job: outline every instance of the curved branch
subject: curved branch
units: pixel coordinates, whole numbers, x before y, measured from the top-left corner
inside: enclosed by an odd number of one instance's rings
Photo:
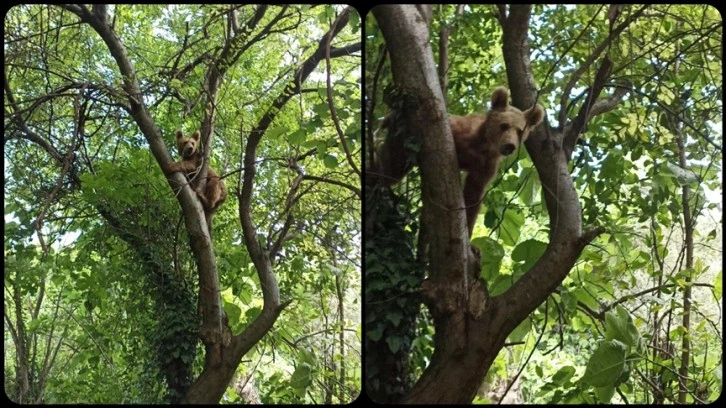
[[[257,239],[257,228],[253,220],[251,208],[256,172],[256,154],[257,148],[263,136],[285,104],[295,95],[301,92],[302,84],[325,56],[326,46],[330,38],[335,37],[347,23],[351,7],[346,7],[341,14],[341,19],[337,26],[333,27],[318,41],[318,45],[314,53],[295,71],[291,80],[270,106],[250,133],[246,144],[243,165],[245,171],[243,177],[242,189],[238,195],[239,201],[239,215],[242,225],[244,241],[257,271],[263,291],[263,309],[260,315],[241,333],[233,338],[233,356],[242,355],[251,349],[270,329],[283,309],[287,306],[290,302],[281,302],[278,284],[274,273],[270,251],[263,249]],[[241,144],[244,145],[244,131],[241,127],[240,134]]]
[[[358,52],[362,50],[362,45],[361,41],[356,43],[351,44],[341,47],[332,47],[330,50],[330,58],[334,58],[352,55],[353,53]]]
[[[629,91],[628,87],[616,86],[615,89],[611,95],[605,98],[599,99],[593,103],[588,116],[586,122],[588,122],[593,118],[598,115],[609,112],[617,106],[621,102],[624,97]]]
[[[360,189],[352,185],[336,180],[317,176],[309,175],[305,175],[302,180],[312,180],[340,186],[346,188],[352,192],[362,200],[362,193]]]

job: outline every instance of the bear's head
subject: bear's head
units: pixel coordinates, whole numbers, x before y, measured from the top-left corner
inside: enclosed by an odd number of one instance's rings
[[[479,135],[490,143],[495,143],[497,147],[496,149],[502,156],[507,156],[513,153],[527,138],[531,130],[543,121],[544,113],[542,106],[537,105],[523,112],[508,104],[509,93],[508,89],[503,87],[497,87],[492,94],[491,105],[491,109],[488,113],[485,122],[480,126]]]
[[[196,131],[189,137],[184,137],[184,136],[181,130],[177,130],[176,135],[176,144],[180,155],[182,159],[186,159],[191,158],[197,153],[197,148],[200,137],[200,132]]]

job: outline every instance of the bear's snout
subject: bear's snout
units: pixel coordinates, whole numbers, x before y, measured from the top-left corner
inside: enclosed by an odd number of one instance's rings
[[[189,157],[193,155],[195,150],[195,147],[191,145],[186,145],[182,151],[182,156],[185,157]]]
[[[505,156],[507,156],[513,153],[516,148],[516,146],[512,143],[507,143],[500,146],[500,153]]]

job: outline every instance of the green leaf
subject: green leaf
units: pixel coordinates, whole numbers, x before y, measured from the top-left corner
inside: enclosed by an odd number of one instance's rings
[[[306,141],[307,133],[304,129],[301,128],[289,134],[287,138],[290,143],[294,145],[300,145],[304,143]]]
[[[627,347],[618,340],[602,341],[593,354],[588,362],[585,373],[582,379],[584,382],[597,387],[614,386],[616,382],[623,372],[625,366]]]
[[[531,321],[529,318],[524,320],[509,334],[508,339],[509,342],[518,342],[522,341],[525,337],[531,330]]]
[[[393,354],[397,353],[400,349],[401,345],[401,340],[399,337],[395,336],[389,336],[386,340],[387,345],[388,343],[389,349]]]
[[[295,393],[298,397],[304,397],[307,387],[312,383],[311,368],[305,364],[299,364],[296,368],[292,375],[290,379],[290,384],[293,389]]]
[[[272,128],[267,131],[267,137],[274,139],[278,138],[281,135],[289,131],[289,128],[285,126],[279,126]]]
[[[508,208],[504,213],[504,218],[501,225],[499,234],[503,243],[510,246],[514,246],[518,242],[522,226],[524,223],[524,216],[521,211],[515,208]]]
[[[366,334],[371,340],[375,342],[380,341],[383,335],[384,330],[383,326],[378,326],[377,328],[372,330],[368,330]]]
[[[329,168],[334,169],[338,167],[338,162],[337,158],[333,155],[331,154],[327,154],[324,159],[324,163],[325,167]]]
[[[615,386],[611,385],[610,386],[598,387],[594,387],[594,391],[599,400],[599,402],[607,404],[610,403],[615,391]]]
[[[228,318],[229,322],[231,326],[237,325],[240,321],[240,319],[242,312],[241,308],[237,305],[233,303],[228,302],[225,300],[223,300],[224,304],[223,303],[223,308]]]
[[[310,348],[305,347],[300,349],[298,356],[300,362],[304,363],[311,367],[318,367],[318,360],[316,355],[314,351]]]
[[[394,327],[398,327],[402,318],[402,315],[400,311],[396,310],[390,310],[386,315],[386,319],[392,323]]]
[[[501,244],[495,240],[488,237],[477,237],[470,243],[474,246],[479,249],[481,256],[481,277],[483,277],[485,281],[489,282],[495,278],[499,273],[500,265],[504,255],[504,250]]]
[[[562,386],[572,378],[576,372],[575,368],[571,366],[565,366],[558,370],[552,377],[552,382],[558,385]]]
[[[329,107],[327,103],[322,102],[322,103],[315,104],[312,109],[316,114],[324,117],[329,115]],[[323,89],[325,90],[327,97],[327,91],[324,87]]]
[[[539,188],[539,182],[537,172],[531,168],[524,168],[520,177],[524,179],[524,185],[522,186],[518,196],[520,201],[526,206],[531,207],[535,202]]]
[[[522,268],[526,271],[529,270],[544,253],[547,246],[546,243],[532,239],[529,239],[518,244],[512,252],[512,260],[518,262],[523,262]]]
[[[619,304],[615,309],[607,312],[605,316],[606,340],[618,340],[630,348],[632,347],[636,347],[639,341],[640,335],[633,322],[632,318],[627,310],[621,306]]]

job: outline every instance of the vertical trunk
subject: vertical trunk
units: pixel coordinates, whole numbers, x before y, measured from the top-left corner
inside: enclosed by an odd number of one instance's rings
[[[338,389],[339,393],[338,398],[339,403],[343,403],[345,390],[344,384],[345,376],[344,339],[344,333],[343,329],[344,325],[344,299],[341,279],[341,275],[336,275],[335,279],[336,291],[338,303],[338,321],[339,339],[338,337],[339,345],[339,351],[341,358],[340,360]]]
[[[688,393],[688,386],[687,381],[689,368],[690,352],[690,328],[691,298],[692,292],[691,285],[692,279],[693,257],[693,236],[694,224],[690,207],[690,189],[686,182],[682,187],[682,207],[685,237],[686,265],[685,287],[683,295],[683,317],[682,324],[686,334],[682,339],[681,362],[679,369],[679,379],[678,404],[685,404]],[[679,165],[682,169],[687,170],[687,163],[685,155],[685,150],[686,136],[683,132],[683,124],[679,122],[671,127],[676,137]],[[674,76],[678,76],[680,65],[680,61],[675,61],[673,70]],[[675,46],[676,52],[680,52],[680,42],[676,41]],[[677,98],[675,103],[679,103],[679,107],[684,106],[686,101],[681,101]]]
[[[691,289],[693,261],[693,237],[694,225],[689,202],[690,190],[688,185],[684,184],[682,187],[682,196],[683,218],[685,230],[686,260],[686,268],[685,287],[683,295],[683,319],[682,324],[687,334],[683,336],[682,342],[681,363],[679,370],[679,385],[678,400],[679,404],[685,404],[688,393],[687,381],[689,368],[690,352],[690,333],[691,295]],[[680,132],[676,139],[678,144],[679,164],[681,168],[687,169],[687,164],[685,156],[685,136]]]
[[[449,62],[448,52],[449,46],[450,27],[442,20],[439,32],[439,56],[438,71],[439,81],[444,98],[446,98],[448,85],[447,74],[449,66],[448,62]]]
[[[16,331],[17,335],[16,344],[17,377],[19,389],[18,392],[18,404],[28,403],[27,399],[30,387],[29,380],[28,352],[22,310],[22,301],[17,282],[13,286],[13,297],[15,309],[16,321]]]
[[[439,30],[439,57],[438,70],[439,80],[442,92],[445,99],[448,91],[448,76],[447,76],[449,68],[449,39],[454,27],[455,21],[450,25],[446,25],[442,18],[441,26]],[[463,4],[457,4],[455,12],[455,17],[459,16],[463,10]]]

